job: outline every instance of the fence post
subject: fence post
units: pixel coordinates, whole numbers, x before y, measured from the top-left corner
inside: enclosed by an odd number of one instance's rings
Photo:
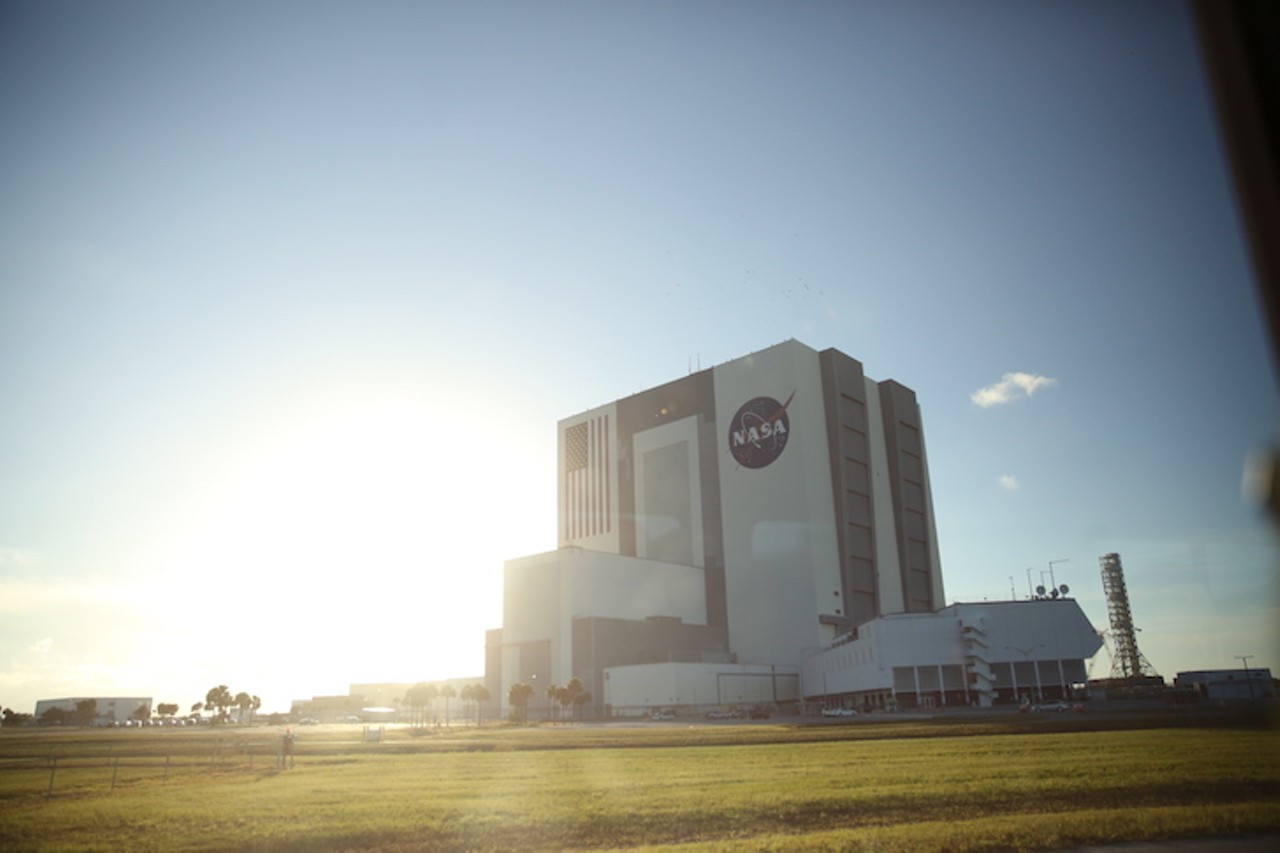
[[[54,778],[56,771],[57,758],[51,755],[50,760],[50,773],[48,789],[47,788],[46,797],[51,797],[54,783]]]
[[[169,773],[170,764],[171,756],[166,754],[166,761],[164,771],[163,779],[167,781]]]
[[[119,756],[115,755],[113,761],[113,772],[112,776],[111,789],[115,791],[117,780],[119,760]]]

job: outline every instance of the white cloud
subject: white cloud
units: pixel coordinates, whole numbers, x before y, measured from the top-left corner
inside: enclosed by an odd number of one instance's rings
[[[1008,474],[998,477],[998,483],[1001,488],[1011,492],[1016,491],[1021,487],[1015,476]]]
[[[1030,396],[1038,389],[1056,384],[1056,379],[1041,375],[1022,372],[1005,373],[999,382],[979,389],[971,394],[970,398],[973,403],[983,408],[1007,403],[1024,396]]]

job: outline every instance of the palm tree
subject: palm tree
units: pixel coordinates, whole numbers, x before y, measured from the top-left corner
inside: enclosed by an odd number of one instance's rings
[[[529,699],[534,695],[535,691],[533,687],[528,684],[521,682],[510,685],[508,696],[509,705],[510,704],[519,710],[519,718],[521,722],[527,722],[527,707]]]
[[[226,684],[209,689],[206,697],[205,708],[216,708],[218,712],[218,719],[225,721],[227,714],[227,709],[236,703]]]
[[[461,688],[460,697],[464,704],[464,717],[466,712],[466,703],[474,701],[474,691],[475,685],[465,685]]]
[[[478,727],[482,721],[483,711],[484,704],[490,700],[490,693],[484,685],[480,684],[472,685],[472,696],[473,700],[476,704],[477,718]]]
[[[592,701],[592,696],[590,692],[582,691],[574,696],[572,701],[575,707],[575,716],[581,720],[583,708]]]
[[[413,713],[413,724],[416,728],[423,723],[423,708],[428,704],[432,697],[431,686],[419,682],[407,691],[405,698]]]
[[[260,697],[256,695],[251,695],[250,719],[251,723],[255,720],[257,711],[259,710],[262,704],[262,701]]]
[[[89,725],[95,721],[97,714],[97,703],[96,699],[84,699],[75,703],[75,710],[73,713],[74,724],[81,725]],[[139,707],[147,707],[148,716],[150,711],[149,707],[145,706]]]
[[[247,692],[241,691],[235,695],[233,702],[239,712],[237,716],[237,722],[244,723],[247,715],[252,706],[252,697]]]
[[[489,697],[489,692],[482,684],[471,684],[463,687],[460,694],[461,698],[466,702],[468,701],[474,703],[476,708],[476,725],[480,726],[482,711],[482,703],[488,701]]]
[[[580,709],[585,702],[589,700],[589,696],[584,689],[580,678],[575,676],[568,681],[559,698],[562,705],[566,707],[573,705],[576,709]],[[585,701],[580,699],[584,696],[588,697]]]
[[[449,699],[457,695],[455,688],[450,684],[446,683],[439,688],[439,695],[445,699],[445,726],[449,726]]]
[[[546,689],[546,694],[548,701],[548,714],[553,722],[557,714],[555,705],[560,699],[564,688],[554,684],[550,684]]]
[[[480,725],[480,699],[476,697],[477,690],[485,689],[480,684],[462,684],[462,693],[458,694],[462,696],[462,706],[465,711],[467,701],[476,703],[476,725]]]
[[[431,710],[430,712],[433,722],[435,722],[434,708],[433,704],[435,700],[439,695],[439,686],[435,684],[427,684],[425,688],[428,706]]]

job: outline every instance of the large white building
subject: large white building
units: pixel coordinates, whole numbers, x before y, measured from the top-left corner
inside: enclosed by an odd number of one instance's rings
[[[890,697],[909,692],[895,674],[906,647],[880,644],[873,649],[877,667],[889,667],[890,677],[857,677],[865,661],[844,672],[837,648],[871,633],[892,637],[896,628],[870,628],[892,613],[955,624],[952,652],[961,645],[958,615],[946,613],[920,410],[913,391],[893,381],[867,379],[859,362],[833,349],[818,352],[796,341],[787,342],[566,419],[558,427],[558,549],[512,560],[505,566],[504,625],[487,636],[486,681],[492,695],[505,706],[510,685],[528,682],[539,692],[577,676],[592,694],[598,710],[620,712],[665,705],[715,705],[752,699],[785,702],[803,698],[866,702],[886,691]],[[934,666],[961,666],[952,675],[975,687],[968,700],[985,705],[997,697],[996,675],[974,657],[911,646]],[[914,674],[910,702],[923,702],[924,689]],[[1088,627],[1075,602],[1057,601],[1057,612],[1073,609]]]

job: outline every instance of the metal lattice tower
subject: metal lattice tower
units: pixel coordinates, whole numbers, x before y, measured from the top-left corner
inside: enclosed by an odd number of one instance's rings
[[[1157,674],[1138,648],[1120,556],[1116,552],[1099,557],[1103,588],[1107,599],[1110,623],[1110,632],[1113,648],[1111,677],[1128,680],[1146,676],[1153,677]]]

